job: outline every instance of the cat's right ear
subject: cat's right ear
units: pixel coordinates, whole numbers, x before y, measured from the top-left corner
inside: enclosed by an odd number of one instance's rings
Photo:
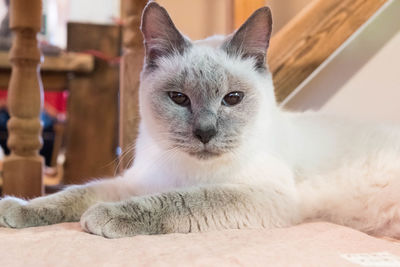
[[[255,11],[239,29],[232,35],[228,38],[222,46],[223,48],[228,54],[245,58],[252,57],[255,61],[255,68],[258,70],[265,71],[266,55],[272,30],[272,18],[270,9],[267,7],[262,7]]]
[[[186,48],[188,48],[191,44],[177,29],[165,9],[155,2],[150,2],[144,9],[142,17],[141,30],[143,34],[146,53],[145,57],[146,59],[146,68],[153,68],[157,67],[156,62],[158,58],[176,53],[182,54]]]

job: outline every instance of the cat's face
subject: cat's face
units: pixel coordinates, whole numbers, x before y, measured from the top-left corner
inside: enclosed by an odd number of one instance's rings
[[[215,39],[197,42],[191,42],[177,31],[165,10],[153,1],[146,8],[143,15],[142,28],[146,49],[146,58],[141,80],[140,99],[142,119],[151,132],[152,136],[164,149],[179,150],[199,159],[212,159],[228,153],[234,152],[243,142],[260,111],[260,106],[265,104],[265,97],[273,99],[271,87],[269,92],[264,91],[268,81],[269,76],[265,67],[265,57],[271,30],[271,18],[268,8],[260,9],[234,34],[219,42]]]

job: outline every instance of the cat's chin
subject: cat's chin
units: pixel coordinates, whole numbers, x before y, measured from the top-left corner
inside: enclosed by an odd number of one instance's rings
[[[210,160],[218,157],[222,155],[222,153],[215,152],[207,150],[201,150],[203,151],[193,152],[189,152],[189,155],[194,157],[200,160]]]

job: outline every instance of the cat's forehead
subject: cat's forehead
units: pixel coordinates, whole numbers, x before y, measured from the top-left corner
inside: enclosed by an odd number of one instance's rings
[[[186,83],[198,83],[199,85],[210,86],[221,86],[228,82],[228,78],[232,76],[229,71],[225,66],[223,60],[223,55],[221,55],[212,50],[208,53],[201,50],[200,54],[195,48],[193,52],[184,57],[183,68],[179,74],[184,78]]]
[[[232,85],[245,87],[247,83],[230,68],[233,63],[222,50],[212,47],[196,46],[182,55],[177,55],[173,58],[167,58],[160,64],[160,68],[164,71],[162,72],[165,87],[169,90],[173,88],[183,90],[183,91],[194,90],[199,93],[202,91],[218,95],[227,91]]]
[[[186,69],[188,73],[186,74],[196,77],[199,75],[208,75],[212,76],[213,74],[217,75],[226,73],[227,69],[225,65],[226,58],[226,54],[222,51],[220,49],[206,46],[195,45],[184,54],[180,58],[182,68]]]

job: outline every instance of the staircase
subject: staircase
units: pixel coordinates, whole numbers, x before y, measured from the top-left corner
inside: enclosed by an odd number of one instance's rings
[[[273,74],[277,100],[281,102],[293,93],[297,91],[304,81],[311,75],[329,58],[339,49],[344,45],[349,38],[358,32],[360,28],[373,18],[375,13],[398,0],[314,0],[277,33],[273,36],[269,50],[269,65]]]

